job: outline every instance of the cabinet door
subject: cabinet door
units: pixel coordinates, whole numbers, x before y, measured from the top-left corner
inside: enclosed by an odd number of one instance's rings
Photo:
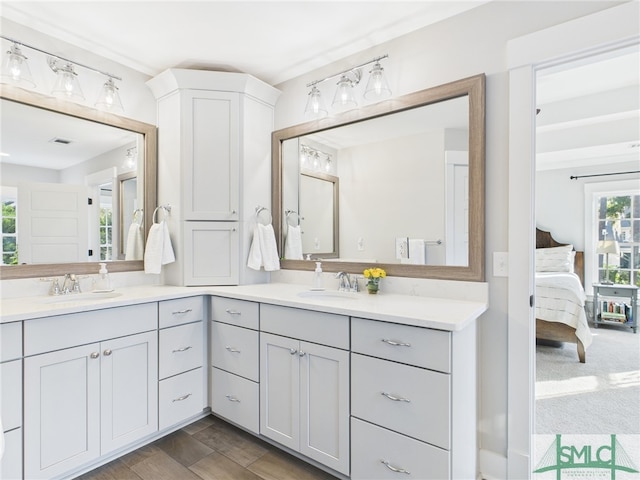
[[[183,101],[183,112],[185,140],[183,149],[184,179],[183,190],[184,194],[183,211],[185,220],[238,220],[239,189],[239,94],[230,92],[216,92],[197,90],[184,92]]]
[[[299,353],[300,365],[300,453],[344,474],[349,476],[349,352],[338,349],[300,341]]]
[[[102,357],[100,377],[101,381],[101,453],[105,454],[157,431],[158,421],[157,406],[158,408],[157,332],[153,331],[112,340],[101,343]]]
[[[25,478],[33,479],[52,478],[99,457],[100,453],[100,433],[99,429],[100,413],[100,348],[98,343],[82,346],[30,357],[24,360],[24,409],[26,413],[24,420],[24,440]]]
[[[260,353],[261,357],[260,372],[260,433],[294,450],[299,450],[299,349],[299,341],[275,335],[260,333]]]
[[[234,285],[238,283],[239,273],[239,247],[238,226],[237,222],[184,222],[184,286],[221,285]]]

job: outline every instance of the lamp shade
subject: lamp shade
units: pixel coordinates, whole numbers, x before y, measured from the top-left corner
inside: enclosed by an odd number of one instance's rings
[[[596,253],[599,254],[613,254],[620,255],[620,250],[619,243],[615,240],[602,240],[598,242]]]
[[[21,50],[17,44],[13,44],[7,53],[7,56],[3,65],[1,77],[2,79],[2,83],[9,83],[18,86],[28,87],[32,88],[36,86],[33,80],[29,65],[27,61],[27,57],[23,55]]]
[[[114,84],[113,78],[109,78],[102,87],[99,94],[98,99],[95,104],[97,108],[115,113],[122,113],[124,110],[118,91],[118,87]]]
[[[77,78],[77,74],[75,72],[71,63],[66,63],[61,67],[57,67],[56,72],[56,81],[52,90],[52,94],[58,97],[81,101],[85,98]]]
[[[382,67],[379,62],[376,62],[371,71],[363,96],[368,100],[382,100],[391,96],[391,92]]]
[[[315,85],[314,85],[308,95],[308,98],[304,113],[307,118],[311,119],[315,119],[324,117],[328,115],[328,112],[325,106],[322,98],[321,93]]]
[[[344,74],[337,83],[337,87],[332,104],[333,108],[344,109],[356,108],[357,104],[354,94],[353,82]]]

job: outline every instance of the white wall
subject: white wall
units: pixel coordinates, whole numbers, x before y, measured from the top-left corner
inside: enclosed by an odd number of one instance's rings
[[[10,186],[14,187],[26,181],[32,182],[55,183],[60,182],[60,173],[58,170],[4,163],[0,163],[0,182],[2,186]]]
[[[486,258],[490,308],[479,320],[479,355],[480,393],[479,444],[481,449],[480,466],[481,471],[504,469],[507,447],[507,278],[492,277],[491,265],[492,251],[507,251],[508,239],[508,75],[506,69],[506,44],[508,40],[614,6],[615,2],[525,2],[498,2],[481,6],[473,10],[355,55],[277,86],[283,92],[276,107],[276,129],[284,128],[304,121],[303,112],[307,95],[306,83],[368,60],[379,54],[389,53],[390,57],[384,66],[394,95],[400,95],[484,72],[487,76],[486,97],[487,102],[486,169]]]

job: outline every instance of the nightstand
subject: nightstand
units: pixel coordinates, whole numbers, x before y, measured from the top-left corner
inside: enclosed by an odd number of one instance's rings
[[[629,327],[636,333],[638,321],[637,314],[638,312],[637,307],[638,287],[634,285],[602,284],[594,284],[593,305],[593,318],[596,329],[600,324],[615,325]],[[619,301],[624,298],[627,301]]]

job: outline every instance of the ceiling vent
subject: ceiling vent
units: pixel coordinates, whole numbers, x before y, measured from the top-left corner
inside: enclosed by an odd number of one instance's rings
[[[49,139],[49,143],[53,143],[57,144],[68,145],[72,143],[72,141],[67,139],[55,137],[50,140]]]

